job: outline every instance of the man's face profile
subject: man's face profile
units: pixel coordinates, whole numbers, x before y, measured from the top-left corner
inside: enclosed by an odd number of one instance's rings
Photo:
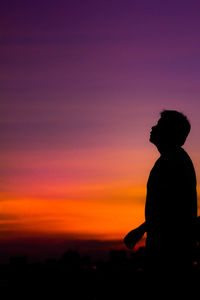
[[[155,126],[152,126],[150,134],[150,142],[156,145],[158,145],[163,142],[166,141],[167,130],[167,126],[166,121],[162,118],[160,118]]]

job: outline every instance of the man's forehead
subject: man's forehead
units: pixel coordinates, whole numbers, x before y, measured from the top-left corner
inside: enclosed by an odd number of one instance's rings
[[[162,118],[162,117],[157,121],[157,125],[159,125],[159,126],[168,124],[168,120],[165,119],[167,118]]]
[[[157,122],[157,124],[162,124],[163,122],[163,118],[160,118]]]

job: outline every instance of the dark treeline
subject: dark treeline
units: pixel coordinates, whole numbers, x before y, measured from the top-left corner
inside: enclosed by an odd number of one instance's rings
[[[132,293],[132,289],[140,294],[146,291],[144,287],[149,280],[144,284],[145,279],[150,276],[145,274],[145,266],[147,257],[145,247],[140,247],[137,251],[129,252],[122,250],[110,250],[108,260],[93,260],[91,256],[82,255],[77,251],[69,248],[59,259],[51,258],[47,258],[44,262],[28,263],[28,256],[16,256],[10,257],[9,263],[0,265],[0,281],[1,287],[10,287],[14,286],[22,290],[25,288],[33,292],[42,287],[46,292],[50,292],[53,287],[59,291],[63,288],[66,293],[73,293],[74,297],[77,295],[77,297],[81,296],[85,299],[105,299],[109,289],[113,296],[115,292],[117,295],[120,291]],[[198,281],[200,274],[200,245],[197,245],[193,267],[193,274]]]

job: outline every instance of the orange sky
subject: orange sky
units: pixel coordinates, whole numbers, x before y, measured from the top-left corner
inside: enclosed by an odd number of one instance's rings
[[[5,189],[1,194],[1,222],[0,230],[4,239],[18,236],[22,237],[52,234],[73,235],[80,238],[88,238],[113,240],[122,239],[127,232],[144,221],[144,211],[146,191],[146,183],[149,172],[155,160],[159,155],[153,145],[150,144],[149,151],[144,150],[124,149],[98,151],[98,149],[90,151],[83,151],[77,150],[72,153],[60,152],[58,159],[52,156],[41,151],[34,157],[34,152],[24,153],[19,164],[20,155],[17,159],[6,153],[3,161],[11,167],[16,167],[20,164],[21,171],[18,177],[13,176]],[[77,158],[75,160],[69,159],[72,155]]]
[[[140,151],[132,151],[125,149],[114,151],[110,149],[106,151],[77,151],[75,161],[69,160],[66,153],[60,154],[59,158],[51,161],[50,156],[44,160],[45,153],[40,153],[40,161],[37,157],[33,158],[25,153],[23,157],[23,161],[20,165],[22,172],[18,177],[8,184],[9,190],[2,193],[1,212],[6,217],[1,220],[2,227],[2,231],[22,232],[26,235],[31,234],[52,232],[53,235],[57,232],[68,233],[74,233],[80,236],[93,235],[94,238],[109,239],[118,239],[123,238],[124,234],[133,226],[139,225],[144,219],[144,209],[146,190],[146,180],[148,175],[144,173],[149,169],[149,158],[152,159],[147,153]],[[74,167],[82,175],[74,174],[71,179],[68,174],[73,173]],[[11,159],[9,163],[11,167],[20,162]],[[9,153],[7,156],[12,157]],[[6,154],[4,158],[6,161]]]

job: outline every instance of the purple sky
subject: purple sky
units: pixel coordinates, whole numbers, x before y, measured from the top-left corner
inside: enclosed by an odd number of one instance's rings
[[[165,108],[179,109],[186,113],[194,124],[198,121],[199,112],[200,34],[199,1],[88,1],[1,1],[0,17],[3,29],[1,33],[1,107],[2,145],[4,150],[25,148],[30,149],[36,148],[63,147],[63,143],[69,148],[86,147],[119,144],[117,137],[121,138],[123,143],[128,143],[132,134],[134,140],[134,129],[142,128],[135,138],[141,140],[158,115],[159,111]]]

